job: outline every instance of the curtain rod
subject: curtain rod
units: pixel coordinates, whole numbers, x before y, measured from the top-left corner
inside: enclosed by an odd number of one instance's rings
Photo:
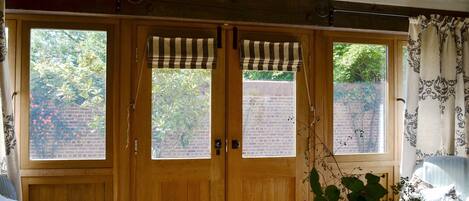
[[[380,16],[395,17],[406,18],[413,17],[413,16],[398,14],[381,13],[365,11],[357,11],[349,10],[337,9],[333,9],[334,14],[335,13],[337,12],[348,13],[359,14],[376,15]]]

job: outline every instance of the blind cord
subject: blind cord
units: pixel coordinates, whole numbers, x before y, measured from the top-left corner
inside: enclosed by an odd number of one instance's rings
[[[146,62],[144,60],[147,55],[147,51],[148,47],[146,45],[145,47],[141,61],[140,59],[141,63],[139,70],[137,81],[137,86],[134,99],[130,102],[128,110],[127,123],[128,123],[127,130],[127,136],[126,149],[128,149],[130,142],[130,138],[131,118],[131,113],[135,111],[136,107],[136,105],[139,95],[141,86],[141,82],[143,73],[144,66]],[[137,62],[139,61],[137,58]]]

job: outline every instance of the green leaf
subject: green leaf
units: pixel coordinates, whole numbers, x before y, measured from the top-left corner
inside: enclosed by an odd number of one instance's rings
[[[377,176],[370,173],[368,173],[365,175],[366,181],[367,179],[367,184],[370,184],[375,183],[373,184],[379,183],[380,179],[381,178]]]
[[[325,196],[327,197],[328,201],[338,201],[340,197],[340,191],[337,187],[333,185],[330,185],[326,187],[325,192]]]
[[[312,191],[316,196],[317,197],[321,195],[323,195],[322,189],[319,180],[319,175],[316,169],[317,168],[313,168],[310,173],[309,178],[310,184]]]
[[[324,196],[320,195],[315,195],[314,200],[315,201],[328,201]]]
[[[359,191],[356,191],[352,192],[347,195],[348,201],[366,201],[365,197],[363,197]]]
[[[348,189],[352,191],[353,191],[357,192],[362,190],[363,188],[364,190],[364,183],[362,181],[355,177],[343,177],[342,180],[342,184]]]
[[[365,192],[364,194],[368,201],[378,201],[388,193],[388,191],[382,186],[378,183],[368,183],[364,190]]]

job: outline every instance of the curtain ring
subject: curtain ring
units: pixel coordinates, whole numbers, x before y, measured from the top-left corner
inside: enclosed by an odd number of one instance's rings
[[[395,100],[403,102],[405,105],[406,102],[404,98],[398,98]]]

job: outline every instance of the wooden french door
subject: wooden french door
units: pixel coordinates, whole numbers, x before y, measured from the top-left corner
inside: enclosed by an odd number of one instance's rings
[[[179,89],[164,85],[173,74],[157,75],[165,70],[149,68],[141,64],[146,61],[140,56],[133,74],[133,96],[137,97],[135,111],[132,116],[132,131],[137,141],[131,143],[137,151],[134,156],[133,189],[135,201],[302,201],[308,199],[308,185],[303,182],[306,177],[305,153],[308,117],[305,76],[303,66],[300,71],[287,73],[282,81],[244,79],[245,75],[240,66],[240,50],[233,47],[233,32],[227,27],[222,47],[217,50],[217,68],[210,70],[208,78],[206,71],[204,79],[189,77],[184,80],[176,80],[172,86],[177,87],[193,79],[195,86],[202,80],[210,79],[210,116],[205,121],[209,126],[201,132],[186,140],[185,145],[166,143],[175,139],[180,140],[182,136],[158,136],[159,130],[172,128],[154,128],[157,122],[165,120],[154,116],[154,110],[162,104],[153,100],[157,97],[177,102],[182,96],[172,97],[164,93],[174,94],[167,91]],[[193,37],[195,35],[216,37],[216,27],[207,27],[202,31],[189,28],[167,28],[148,26],[138,26],[136,31],[137,35],[137,55],[144,55],[147,37],[156,34],[170,36]],[[254,40],[266,40],[265,36],[273,41],[292,40],[301,42],[304,51],[308,52],[309,42],[306,33],[297,33],[291,34],[293,30],[276,34],[258,32],[240,29],[239,36]],[[259,117],[273,118],[270,124],[257,125],[258,121],[250,121]],[[191,150],[184,152],[184,146],[190,147],[195,144],[200,146]],[[173,112],[166,117],[178,116],[179,112]],[[284,117],[286,112],[289,118],[280,120],[276,117]],[[308,64],[308,57],[302,60]],[[204,115],[203,112],[190,114]],[[217,144],[221,144],[219,149],[215,148]],[[253,93],[245,94],[248,90]],[[275,129],[286,129],[281,131]]]
[[[296,41],[301,43],[304,51],[308,51],[308,37],[300,33],[295,33],[291,30],[281,33],[276,33],[267,29],[255,29],[245,28],[239,28],[237,49],[233,47],[233,31],[229,32],[227,38],[227,79],[227,140],[228,144],[227,163],[227,201],[298,201],[308,200],[308,186],[304,183],[306,168],[305,153],[308,118],[308,112],[305,77],[302,66],[299,72],[284,72],[282,79],[272,79],[273,75],[282,76],[282,72],[254,72],[242,70],[240,66],[240,44],[243,39],[278,42],[287,41]],[[308,59],[304,57],[304,62],[308,63]],[[292,116],[285,118],[285,113]]]
[[[146,26],[137,26],[137,40],[138,62],[133,74],[133,95],[137,98],[133,118],[132,133],[134,133],[136,141],[131,142],[136,152],[134,156],[135,166],[133,176],[134,197],[136,201],[225,201],[225,152],[223,146],[218,152],[215,145],[225,141],[225,116],[224,101],[225,97],[224,70],[224,52],[222,48],[217,48],[217,65],[215,69],[181,69],[177,70],[152,68],[147,67],[146,61],[142,56],[147,49],[147,37],[155,35],[168,37],[209,37],[216,38],[216,26],[201,29],[188,27],[183,28]],[[201,116],[200,125],[190,125],[192,121]],[[155,116],[154,110],[159,111],[162,116]],[[180,89],[185,87],[191,90],[181,91]],[[180,135],[187,132],[193,132],[189,135]]]

